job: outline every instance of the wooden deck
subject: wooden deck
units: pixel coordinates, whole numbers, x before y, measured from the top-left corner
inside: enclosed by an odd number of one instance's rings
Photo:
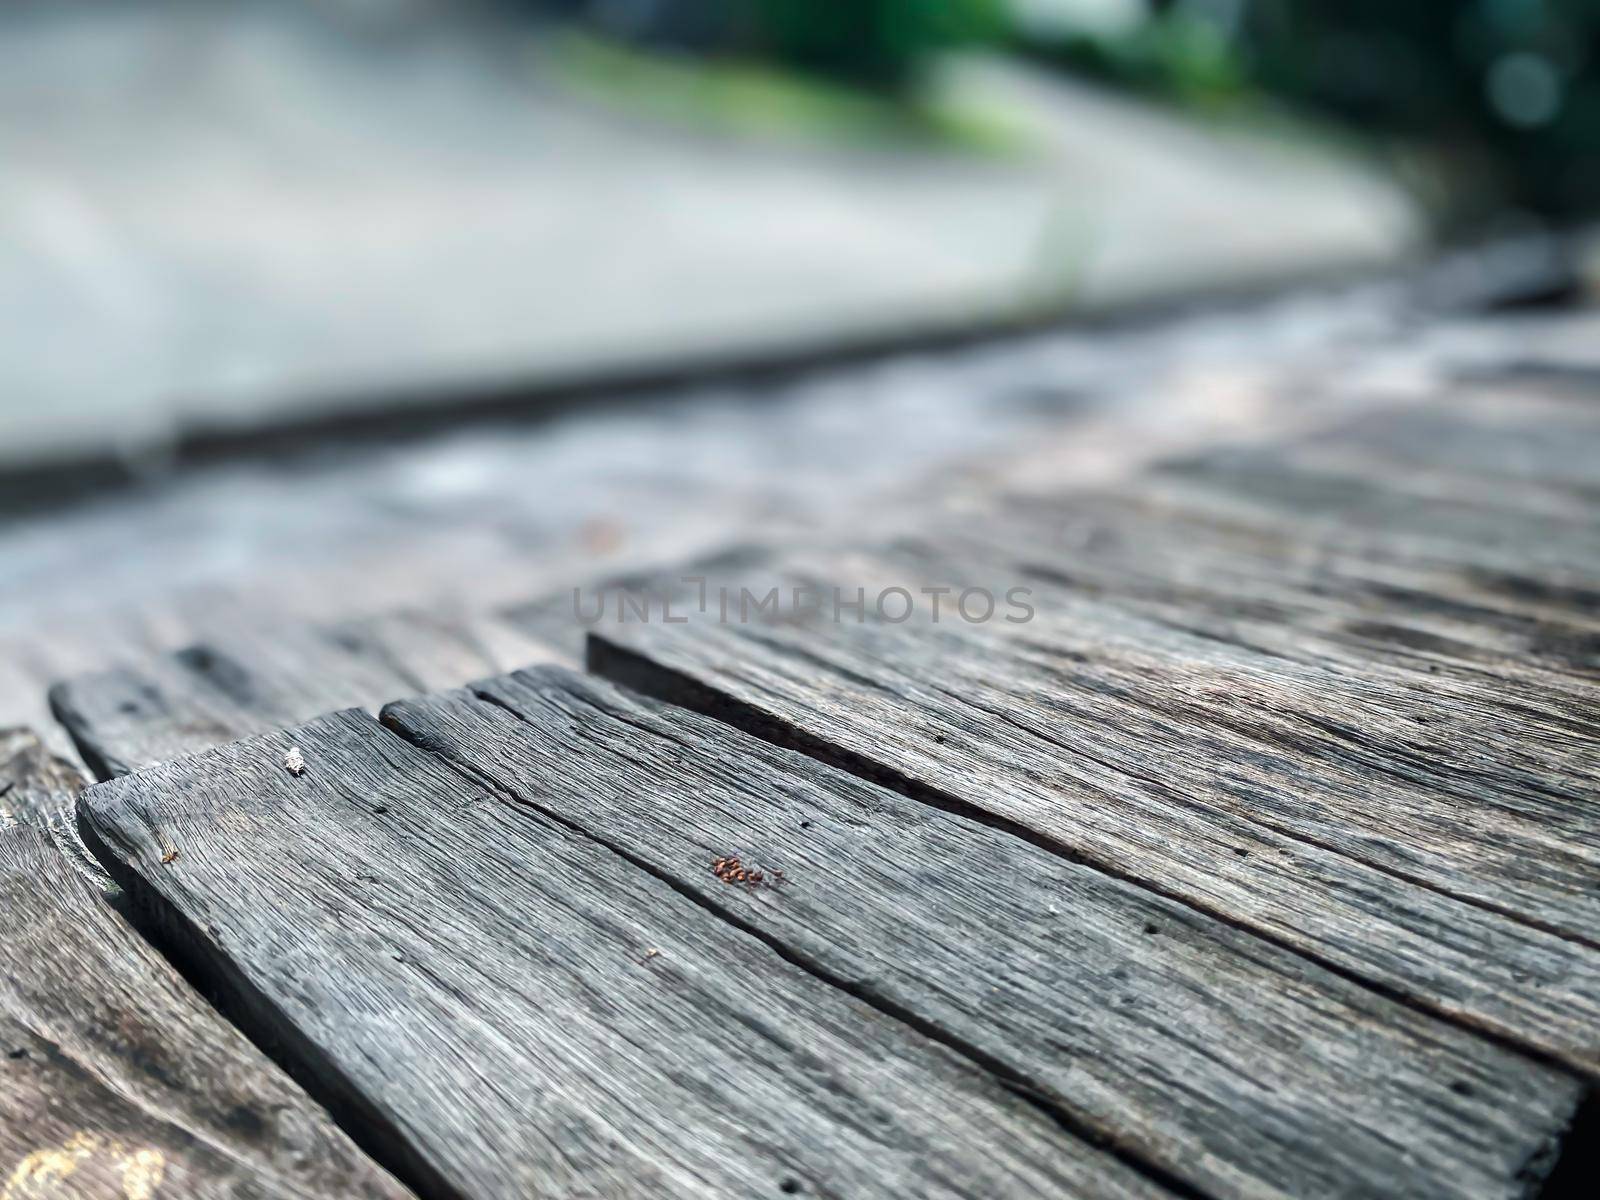
[[[0,1195],[17,1200],[89,1180],[94,1196],[311,1195],[574,1196],[1578,1197],[1595,1194],[1600,1027],[1600,386],[1580,371],[1556,384],[1509,377],[1339,411],[1263,441],[1197,449],[1090,488],[1053,482],[1045,458],[993,476],[959,506],[904,506],[891,526],[790,538],[633,578],[690,619],[575,621],[569,591],[499,611],[496,640],[466,620],[413,615],[237,635],[63,683],[52,700],[99,785],[19,735],[0,754],[0,883],[15,930],[0,946]],[[760,596],[778,587],[781,612],[747,620],[699,609],[686,575]],[[956,605],[964,589],[1027,590],[1028,620],[969,620]],[[899,587],[919,599],[910,620],[877,613],[871,599]],[[923,588],[950,588],[932,621]]]

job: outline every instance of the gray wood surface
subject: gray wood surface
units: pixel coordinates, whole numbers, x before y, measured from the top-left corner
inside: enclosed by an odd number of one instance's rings
[[[115,890],[107,874],[83,844],[76,821],[76,799],[88,782],[79,768],[52,753],[37,734],[26,728],[0,729],[0,830],[26,826],[46,837],[67,864],[107,896]]]
[[[14,730],[0,740],[0,907],[5,927],[0,947],[0,1192],[9,1200],[51,1196],[112,1197],[148,1200],[158,1197],[402,1197],[405,1192],[361,1154],[296,1085],[208,1006],[97,894],[94,883],[57,848],[61,820],[86,782],[72,767],[39,751],[37,740]]]
[[[1100,466],[1148,457],[1154,444],[1171,448],[1201,444],[1232,419],[1182,378],[1189,359],[1204,359],[1213,386],[1221,352],[1257,371],[1262,358],[1304,357],[1306,314],[1256,310],[1251,317],[1130,329],[1064,330],[1021,341],[914,352],[825,368],[595,398],[558,415],[547,411],[422,436],[277,444],[265,458],[206,462],[55,511],[12,512],[0,487],[0,560],[8,568],[0,598],[0,724],[50,725],[45,693],[52,683],[119,666],[143,669],[150,658],[187,645],[208,644],[227,654],[233,630],[266,622],[339,622],[403,606],[444,607],[488,628],[499,624],[486,614],[601,575],[671,564],[742,542],[779,541],[923,499],[923,477],[959,478],[987,456],[1056,439],[1095,442]],[[1343,302],[1316,303],[1331,339],[1348,321]],[[518,651],[441,686],[533,661]]]
[[[1532,485],[1537,494],[1577,493],[1600,486],[1600,465],[1591,452],[1600,418],[1589,398],[1541,396],[1537,389],[1503,387],[1492,389],[1452,388],[1449,396],[1336,421],[1315,440],[1327,447],[1359,455],[1363,461],[1484,479]],[[1600,338],[1600,324],[1591,318],[1593,335]]]
[[[1079,598],[1050,615],[1042,593],[1039,617],[1025,625],[873,625],[611,625],[591,638],[591,667],[630,686],[700,709],[926,800],[983,815],[1023,835],[1296,948],[1331,966],[1595,1074],[1600,1067],[1600,955],[1593,946],[1509,914],[1534,899],[1580,935],[1596,898],[1593,847],[1547,830],[1489,792],[1475,804],[1383,769],[1384,746],[1404,715],[1381,716],[1380,695],[1357,678],[1295,669],[1288,661],[1249,664],[1231,647]],[[859,556],[829,569],[856,587],[894,569]],[[1580,802],[1527,794],[1581,831],[1590,819]],[[1370,765],[1337,736],[1370,728],[1377,748]],[[1500,828],[1516,835],[1530,860],[1506,854],[1495,840]]]
[[[263,1036],[275,1036],[307,1077],[402,1177],[434,1196],[690,1196],[787,1193],[839,1196],[1156,1196],[1144,1179],[953,1053],[802,970],[647,872],[399,739],[360,712],[348,711],[94,787],[80,804],[87,839],[181,957],[218,988],[228,1009]],[[291,746],[300,749],[306,769],[291,775],[282,762]]]
[[[283,622],[266,625],[241,624],[169,655],[153,656],[137,667],[120,667],[75,677],[53,687],[50,702],[92,771],[102,780],[154,763],[174,760],[256,733],[281,728],[336,709],[357,705],[375,710],[388,700],[460,684],[477,676],[552,658],[554,653],[506,623],[456,613],[405,611],[326,625]]]
[[[762,569],[775,553],[769,545],[732,545],[714,554],[690,558],[666,568],[660,566],[577,577],[560,589],[502,609],[502,620],[539,644],[551,647],[569,666],[582,663],[587,630],[594,624],[611,618],[625,605],[627,612],[636,612],[639,604],[657,620],[661,614],[660,596],[670,597],[675,611],[687,604],[697,603],[702,590],[710,597],[722,586],[737,586]],[[461,677],[448,686],[459,686],[471,681]]]
[[[1500,486],[1481,476],[1472,486],[1430,491],[1416,473],[1397,468],[1374,472],[1372,465],[1300,463],[1280,449],[1255,448],[1208,453],[1168,463],[1141,478],[1140,492],[1149,499],[1212,520],[1249,524],[1359,552],[1378,561],[1446,566],[1512,587],[1600,587],[1600,532],[1588,507],[1570,496],[1562,507],[1551,502],[1543,513],[1529,511],[1531,500],[1527,487]],[[1600,445],[1600,436],[1581,439],[1590,447]]]
[[[1435,676],[1426,687],[1458,685],[1477,693],[1474,714],[1488,705],[1515,719],[1534,719],[1572,731],[1593,733],[1594,680],[1581,661],[1599,630],[1592,602],[1577,589],[1484,575],[1461,563],[1379,558],[1339,545],[1339,533],[1314,528],[1279,531],[1213,524],[1131,493],[1004,506],[1001,520],[941,528],[934,538],[908,539],[891,548],[896,558],[914,561],[920,552],[946,571],[962,565],[1010,571],[1153,616],[1165,624],[1297,661],[1380,675],[1393,670]]]
[[[718,1192],[795,1187],[844,1194],[1194,1191],[1195,1195],[1516,1194],[1535,1188],[1572,1104],[1572,1079],[1507,1045],[1600,1079],[1600,703],[1600,416],[1580,391],[1482,382],[1365,410],[1371,343],[1258,369],[1255,400],[1237,358],[1262,366],[1257,321],[1242,356],[1179,353],[1165,334],[1109,355],[1142,368],[1073,367],[1069,355],[884,370],[876,418],[860,417],[870,378],[826,380],[779,422],[745,395],[581,423],[587,432],[465,446],[307,472],[250,595],[319,617],[457,587],[477,611],[612,569],[639,584],[638,566],[758,537],[783,546],[722,564],[855,585],[1029,584],[1040,616],[1027,626],[600,627],[595,667],[807,753],[808,760],[574,681],[496,684],[387,710],[410,737],[474,764],[527,805],[439,770],[351,715],[314,725],[303,778],[282,771],[282,739],[189,756],[348,705],[372,707],[529,662],[580,644],[566,588],[495,620],[419,615],[302,627],[159,620],[152,577],[192,558],[194,494],[226,503],[230,486],[169,496],[163,519],[58,522],[90,547],[106,594],[133,590],[139,637],[110,622],[32,650],[55,558],[19,560],[33,608],[0,673],[33,683],[120,656],[132,663],[57,688],[54,706],[100,775],[154,767],[108,800],[103,826],[152,928],[410,1180],[445,1195],[517,1190],[530,1182],[609,1194]],[[1231,421],[1257,444],[1198,453],[1088,494],[1161,446],[1193,447]],[[1309,437],[1260,439],[1298,403],[1300,379],[1343,421]],[[50,838],[93,879],[58,790],[35,791]],[[1036,1097],[1028,1107],[904,1028],[902,1018]],[[629,971],[660,968],[693,954],[671,1011]],[[754,888],[723,883],[709,865],[727,854],[786,873]],[[662,1077],[634,1060],[660,1029],[673,1049]],[[138,545],[139,568],[105,571],[110,545]],[[781,949],[781,958],[711,920],[707,908]],[[822,771],[819,757],[922,803]],[[796,553],[813,528],[847,549]],[[891,1088],[855,1063],[888,1055]],[[1049,887],[1072,899],[1056,914],[1032,901]],[[1062,1129],[1105,1137],[1115,1153],[1090,1150]],[[872,432],[914,432],[913,454]],[[1179,383],[1143,367],[1169,354]],[[1123,407],[1117,390],[1163,398]],[[1064,420],[1084,403],[1106,420]],[[861,1119],[866,1095],[889,1121]]]
[[[1226,585],[1227,562],[1215,560],[1212,603],[1186,593],[1182,601],[1156,597],[1163,585],[1124,584],[1134,601],[1099,588],[1088,598],[1082,581],[1093,572],[1078,558],[1068,588],[1016,564],[1011,576],[1029,581],[1040,616],[1026,630],[1002,639],[1007,666],[1050,697],[1020,696],[1018,704],[1040,703],[1073,724],[1114,723],[1121,733],[1104,747],[1121,770],[1139,771],[1138,746],[1167,751],[1162,777],[1211,803],[1236,809],[1273,828],[1329,845],[1398,874],[1591,945],[1600,938],[1600,811],[1593,805],[1594,781],[1600,778],[1600,727],[1585,721],[1582,707],[1559,712],[1506,703],[1494,684],[1376,663],[1339,664],[1305,631],[1307,604],[1279,622],[1282,643],[1268,650],[1196,615],[1240,603]],[[953,556],[898,554],[875,566],[879,575],[914,571],[963,582],[996,575]],[[971,653],[983,653],[957,632],[947,635]],[[1259,585],[1251,597],[1284,595]]]
[[[993,1063],[1128,1152],[1210,1196],[1508,1196],[1531,1194],[1578,1102],[1578,1081],[1395,1003],[1207,916],[981,824],[936,810],[693,713],[649,701],[554,667],[387,706],[382,720],[421,747],[445,755],[488,784],[597,837],[886,1011],[910,1013],[983,1061]],[[734,855],[761,880],[729,884],[710,865]]]

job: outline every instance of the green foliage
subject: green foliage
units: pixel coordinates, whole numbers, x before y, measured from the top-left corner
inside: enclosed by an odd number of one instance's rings
[[[1006,112],[992,113],[935,89],[888,93],[797,71],[771,61],[724,54],[711,59],[672,53],[648,52],[593,35],[571,32],[549,41],[547,65],[566,86],[608,104],[705,130],[770,139],[857,144],[920,144],[924,147],[990,154],[1009,154],[1023,147],[1028,136]]]
[[[1021,47],[1035,55],[1084,73],[1189,103],[1215,103],[1238,98],[1246,86],[1247,71],[1237,48],[1216,26],[1179,10],[1154,16],[1123,37],[1103,38],[1085,35],[1067,36],[1046,44],[1026,43]]]
[[[1600,210],[1600,0],[1244,0],[1236,4],[1176,2],[1152,5],[1152,15],[1131,31],[1107,38],[1064,36],[1043,42],[1023,38],[1020,49],[1062,65],[1189,103],[1223,104],[1269,95],[1336,118],[1365,133],[1402,137],[1426,146],[1479,179],[1495,179],[1498,193],[1453,194],[1452,219],[1471,221],[1505,201],[1556,217]]]
[[[1052,63],[1196,106],[1250,105],[1267,96],[1340,119],[1363,134],[1408,139],[1472,178],[1498,180],[1498,195],[1445,187],[1466,220],[1504,201],[1563,217],[1600,208],[1600,0],[1150,0],[1147,17],[1115,34],[1040,33],[1014,29],[1012,0],[652,0],[649,19],[622,29],[599,22],[607,35],[650,45],[692,51],[722,63],[795,71],[883,98],[914,98],[919,68],[943,49],[989,43],[1006,45]],[[842,95],[820,104],[762,81],[740,80],[749,110],[847,108]],[[589,0],[559,0],[583,8]]]
[[[861,83],[892,86],[906,82],[930,51],[997,39],[1006,25],[1003,0],[852,0],[842,3],[820,3],[816,0],[738,0],[732,7],[741,14],[763,50],[784,61]]]
[[[1385,0],[1264,0],[1255,5],[1247,32],[1255,59],[1254,76],[1262,86],[1374,128],[1426,139],[1488,161],[1499,176],[1508,199],[1526,207],[1563,217],[1600,206],[1600,84],[1594,71],[1600,56],[1600,0],[1467,0],[1461,3],[1397,3]]]

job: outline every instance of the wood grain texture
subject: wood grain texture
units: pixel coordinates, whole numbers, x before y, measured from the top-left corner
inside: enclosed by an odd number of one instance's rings
[[[86,780],[63,762],[28,753],[0,757],[0,911],[6,915],[0,957],[0,1195],[10,1200],[49,1196],[113,1197],[142,1200],[158,1197],[403,1197],[404,1191],[360,1153],[285,1075],[212,1010],[97,894],[94,884],[58,850],[59,821]]]
[[[668,598],[674,612],[697,605],[702,595],[714,597],[723,586],[736,587],[764,568],[775,552],[769,547],[740,544],[665,567],[656,565],[629,570],[587,574],[563,588],[502,609],[499,617],[539,643],[553,648],[569,666],[582,663],[587,630],[594,625],[614,618],[618,612],[634,612],[633,605],[643,604],[646,611],[662,616],[661,598]],[[458,686],[470,681],[460,677],[446,686]]]
[[[1242,670],[1227,648],[1082,603],[1058,620],[1012,626],[718,625],[613,627],[591,638],[591,667],[619,681],[706,712],[924,799],[999,820],[1017,832],[1262,934],[1433,1009],[1533,1047],[1594,1075],[1600,1070],[1600,955],[1591,947],[1431,886],[1423,876],[1451,871],[1462,890],[1489,880],[1492,842],[1472,827],[1498,820],[1519,829],[1515,812],[1446,798],[1428,826],[1425,796],[1402,777],[1358,770],[1329,751],[1322,760],[1262,734],[1293,719],[1281,703],[1345,705],[1334,731],[1363,728],[1368,710],[1349,679]],[[1591,848],[1567,845],[1524,821],[1520,828],[1548,861],[1510,862],[1502,893],[1545,896],[1567,921],[1580,922],[1594,891],[1560,893],[1561,873],[1589,880]],[[1435,828],[1440,849],[1422,838]]]
[[[1378,561],[1448,566],[1537,588],[1600,588],[1600,531],[1584,510],[1574,504],[1565,512],[1531,513],[1498,499],[1486,484],[1476,491],[1452,490],[1439,495],[1406,488],[1402,469],[1376,476],[1369,470],[1294,463],[1280,452],[1256,448],[1213,452],[1167,463],[1141,477],[1140,490],[1149,500],[1216,521],[1249,524],[1355,551]]]
[[[388,700],[460,684],[477,676],[552,658],[554,653],[505,622],[458,613],[404,611],[329,625],[302,624],[240,625],[171,654],[151,657],[140,666],[115,668],[70,679],[51,689],[51,708],[71,733],[88,766],[101,780],[159,762],[176,760],[226,742],[291,725],[329,711],[357,705],[375,710]]]
[[[1592,404],[1576,405],[1542,397],[1533,389],[1491,389],[1451,388],[1448,398],[1378,411],[1329,423],[1314,439],[1318,444],[1359,454],[1370,462],[1441,471],[1457,478],[1515,483],[1562,490],[1577,496],[1600,487],[1600,464],[1593,455],[1593,445],[1600,436],[1600,421]]]
[[[1469,561],[1396,555],[1387,558],[1350,545],[1338,527],[1272,528],[1209,520],[1134,491],[1000,505],[980,520],[948,524],[920,540],[952,555],[993,562],[998,554],[1034,575],[1114,600],[1157,605],[1167,623],[1189,622],[1244,643],[1283,630],[1270,649],[1315,659],[1341,657],[1354,666],[1394,666],[1458,676],[1528,706],[1593,708],[1597,593],[1520,573],[1488,572]]]
[[[149,658],[182,646],[210,643],[231,656],[218,627],[277,621],[335,622],[404,605],[452,604],[479,614],[604,574],[681,561],[739,542],[781,540],[892,507],[908,493],[920,504],[925,476],[964,474],[976,459],[1050,439],[1093,440],[1102,467],[1149,454],[1154,443],[1174,449],[1205,443],[1229,416],[1181,377],[1185,360],[1203,358],[1215,380],[1217,351],[1235,347],[1231,359],[1304,359],[1306,321],[1261,310],[1200,329],[1065,330],[1024,342],[893,355],[872,361],[747,379],[737,372],[716,386],[651,388],[626,396],[594,397],[554,420],[551,413],[399,438],[358,438],[332,454],[324,441],[291,439],[260,458],[157,473],[137,487],[57,511],[11,513],[0,489],[0,725],[30,724],[49,735],[45,692],[53,683],[122,664],[142,672]],[[1318,303],[1329,336],[1347,325],[1346,305]],[[441,686],[534,661],[519,652]],[[38,482],[63,481],[82,473],[46,472]]]
[[[606,684],[549,667],[386,707],[384,723],[502,790],[604,841],[888,1011],[912,1013],[1127,1150],[1212,1197],[1505,1196],[1533,1194],[1578,1101],[1576,1080],[1385,999],[1223,923],[973,821],[931,808],[696,714],[632,696]],[[764,873],[759,885],[729,884],[708,867],[729,854]]]
[[[1271,825],[1591,945],[1600,929],[1600,815],[1592,802],[1594,780],[1600,777],[1600,725],[1588,724],[1582,708],[1559,712],[1506,703],[1496,688],[1467,679],[1365,663],[1344,668],[1301,632],[1299,654],[1288,644],[1270,651],[1219,624],[1196,626],[1203,601],[1158,599],[1159,583],[1117,591],[1081,583],[1094,572],[1079,559],[1070,584],[1014,565],[1010,578],[1027,579],[1040,615],[1027,629],[1001,638],[1007,669],[1053,692],[1047,703],[1062,721],[1113,723],[1121,733],[1104,748],[1128,772],[1140,769],[1133,748],[1171,757],[1160,766],[1165,778]],[[901,552],[860,572],[931,575],[961,587],[994,573],[957,557]],[[1277,626],[1288,643],[1305,623],[1288,616]],[[986,641],[947,635],[974,655]],[[1212,612],[1225,603],[1226,591],[1214,594]]]
[[[0,729],[0,834],[24,825],[46,836],[65,862],[97,890],[108,894],[115,890],[107,874],[83,844],[77,825],[75,807],[78,796],[88,783],[81,770],[51,752],[40,737],[27,728]]]
[[[403,1175],[430,1196],[689,1196],[785,1193],[836,1196],[1155,1196],[1155,1190],[1113,1156],[1092,1148],[956,1055],[801,970],[643,870],[388,733],[361,712],[341,712],[286,733],[258,737],[92,788],[80,805],[88,839],[130,893],[162,922],[168,941],[214,981],[243,1020],[282,1039],[286,1052]],[[282,767],[291,744],[304,755],[303,775]]]

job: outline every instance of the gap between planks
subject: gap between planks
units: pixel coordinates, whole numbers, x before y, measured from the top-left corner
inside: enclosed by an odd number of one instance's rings
[[[771,954],[770,948],[675,894],[602,846],[502,797],[353,711],[130,775],[90,791],[80,808],[92,843],[124,885],[167,913],[190,953],[233,991],[241,1015],[263,1033],[303,1035],[289,1050],[401,1172],[433,1196],[515,1195],[574,1187],[600,1195],[671,1194],[733,1193],[736,1181],[821,1180],[821,1194],[896,1195],[894,1182],[926,1195],[1071,1193],[1152,1198],[1158,1194],[1141,1174],[1065,1132],[968,1061],[895,1022],[861,1019],[873,1010]],[[334,916],[354,904],[389,916],[378,931]],[[308,771],[292,777],[280,765],[289,744],[304,747]],[[465,1037],[473,1049],[466,1077],[444,1043]],[[648,1036],[671,1069],[626,1047]],[[510,1121],[527,1137],[481,1139]],[[184,850],[170,865],[159,860],[163,838]],[[305,889],[262,880],[263,873],[306,880]]]
[[[1341,961],[1320,949],[1317,940],[1285,933],[1207,901],[1192,890],[1171,885],[1147,873],[1126,870],[1103,855],[1076,848],[1052,832],[897,769],[890,762],[803,727],[753,703],[749,697],[695,674],[689,661],[675,663],[655,652],[663,642],[633,646],[603,635],[590,634],[589,670],[645,695],[690,709],[939,809],[986,824],[1072,862],[1080,863],[1263,939],[1340,976],[1417,1011],[1443,1017],[1481,1036],[1594,1080],[1600,1077],[1590,1023],[1582,1023],[1592,1041],[1579,1051],[1535,1037],[1526,1029],[1484,1019],[1472,1010],[1437,1002],[1403,976],[1382,979],[1355,961]],[[1548,937],[1530,929],[1529,937]]]

